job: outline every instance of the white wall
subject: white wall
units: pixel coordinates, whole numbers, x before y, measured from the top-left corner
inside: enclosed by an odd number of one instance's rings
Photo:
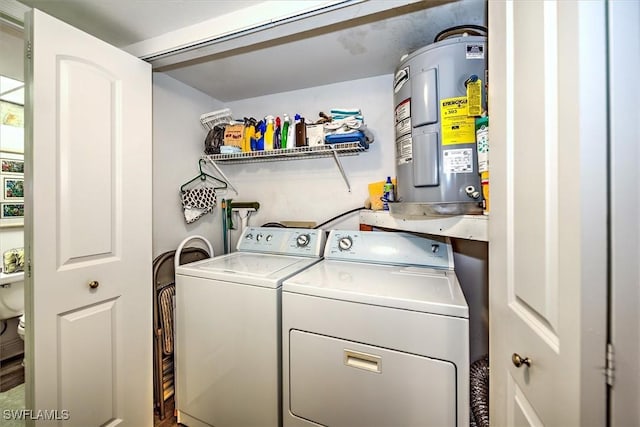
[[[24,236],[23,227],[13,227],[11,228],[4,228],[0,229],[0,255],[6,251],[10,249],[24,247]]]
[[[308,122],[318,120],[320,111],[328,112],[333,107],[357,107],[361,109],[366,124],[375,136],[375,141],[368,151],[359,155],[340,158],[352,188],[350,194],[333,159],[325,158],[257,163],[221,165],[221,168],[238,190],[240,195],[228,194],[235,201],[259,201],[260,211],[251,217],[250,225],[261,225],[268,222],[300,220],[321,223],[343,212],[362,206],[368,197],[368,183],[382,180],[395,174],[393,122],[393,106],[392,75],[381,76],[265,96],[227,103],[225,107],[231,108],[235,118],[254,116],[257,120],[269,114],[282,117],[284,113],[291,115],[299,112]],[[358,213],[346,217],[346,221],[338,221],[328,224],[327,228],[358,229]]]
[[[0,74],[18,80],[23,80],[23,41],[21,32],[3,23],[0,27],[0,52],[2,52],[2,60],[0,60]],[[5,150],[13,152],[22,152],[24,148],[24,128],[10,126],[0,125],[0,151]],[[0,255],[5,251],[10,249],[24,246],[24,236],[23,227],[13,227],[9,228],[0,228]],[[15,155],[7,155],[7,157],[15,157]]]
[[[371,78],[242,100],[224,104],[164,74],[155,72],[153,94],[154,146],[153,151],[154,179],[153,202],[154,256],[177,247],[181,240],[190,235],[200,234],[211,240],[216,254],[222,253],[222,222],[220,202],[214,212],[189,225],[184,220],[179,198],[179,187],[198,173],[198,160],[203,153],[205,131],[200,124],[199,115],[222,108],[231,108],[236,119],[246,116],[261,118],[268,114],[278,115],[299,113],[315,122],[320,111],[328,112],[332,107],[358,107],[362,110],[366,124],[376,138],[367,153],[340,158],[353,190],[349,193],[334,161],[329,158],[228,165],[220,166],[240,194],[235,194],[230,190],[219,195],[219,199],[230,198],[236,201],[259,201],[261,210],[250,218],[250,225],[261,225],[267,222],[290,220],[314,221],[319,224],[345,211],[362,206],[368,195],[367,183],[384,179],[389,175],[394,175],[392,75]],[[353,213],[344,220],[328,224],[330,228],[358,228],[358,215]],[[207,166],[207,173],[217,175],[212,166]],[[237,237],[237,230],[232,236],[233,242]]]
[[[23,59],[24,45],[21,31],[18,30],[6,24],[0,23],[0,52],[2,52],[2,59],[0,62],[0,74],[18,80],[24,80],[24,63]]]
[[[183,239],[190,235],[201,234],[212,242],[216,254],[221,254],[222,244],[219,230],[221,221],[219,211],[209,214],[192,224],[186,224],[183,214],[179,194],[180,186],[198,174],[198,160],[203,153],[204,141],[207,133],[198,120],[201,114],[221,108],[219,101],[168,76],[160,73],[153,73],[153,249],[154,257],[164,252],[175,249]]]

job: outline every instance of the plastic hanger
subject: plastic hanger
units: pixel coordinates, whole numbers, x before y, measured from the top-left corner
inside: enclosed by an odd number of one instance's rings
[[[226,189],[228,184],[224,181],[211,175],[210,175],[203,171],[202,167],[205,160],[201,159],[199,161],[199,166],[200,174],[183,184],[180,188],[181,191],[185,191],[185,187],[190,184],[199,179],[204,181],[209,178],[222,184],[222,186],[218,186],[214,187],[213,186],[214,190],[219,189]]]

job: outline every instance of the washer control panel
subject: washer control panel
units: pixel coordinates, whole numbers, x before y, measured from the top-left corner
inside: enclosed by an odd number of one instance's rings
[[[267,253],[298,256],[322,257],[325,243],[325,231],[318,229],[280,228],[258,227],[247,227],[244,231],[239,240],[237,246],[237,251]]]
[[[324,253],[325,258],[348,261],[398,265],[409,265],[422,266],[452,270],[454,267],[452,246],[448,239],[436,240],[407,233],[395,232],[367,232],[343,230],[334,230],[329,233]]]

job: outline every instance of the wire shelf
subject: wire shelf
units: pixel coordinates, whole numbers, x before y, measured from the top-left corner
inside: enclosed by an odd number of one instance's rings
[[[328,144],[316,146],[310,146],[282,149],[226,154],[203,155],[202,159],[208,160],[234,191],[238,194],[238,192],[233,186],[218,165],[220,163],[234,164],[303,159],[326,157],[333,158],[341,174],[349,192],[351,192],[351,187],[339,157],[357,155],[361,152],[367,151],[368,147],[358,142],[349,142],[347,143]]]
[[[326,157],[356,155],[367,150],[358,142],[348,143],[328,144],[317,146],[309,146],[292,148],[257,151],[239,153],[206,155],[202,158],[218,163],[246,163],[289,160]]]

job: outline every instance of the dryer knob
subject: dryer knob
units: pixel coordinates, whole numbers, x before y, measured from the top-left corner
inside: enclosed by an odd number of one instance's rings
[[[345,251],[350,250],[353,244],[352,238],[348,236],[346,237],[341,237],[339,241],[338,246],[341,251]]]
[[[262,240],[263,235],[260,233],[261,234],[257,234],[256,239],[258,241]]]
[[[310,242],[310,235],[308,234],[302,234],[298,236],[296,240],[296,243],[298,247],[306,247]]]

